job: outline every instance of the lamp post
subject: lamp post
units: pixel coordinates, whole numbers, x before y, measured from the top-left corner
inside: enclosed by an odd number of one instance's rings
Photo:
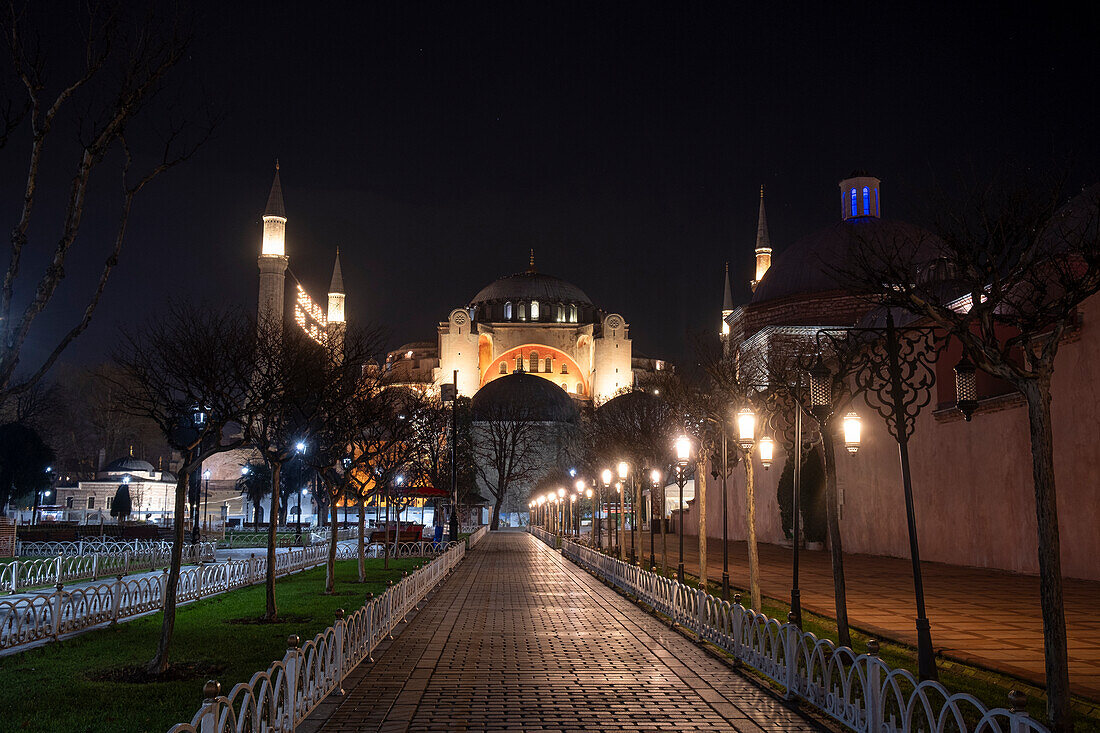
[[[822,337],[832,341],[835,347],[839,341],[858,339],[857,343],[864,346],[852,370],[857,386],[867,394],[867,402],[880,414],[898,445],[915,596],[919,677],[923,680],[936,679],[937,673],[929,623],[926,613],[913,495],[908,441],[913,432],[918,414],[931,399],[931,389],[936,379],[932,362],[935,352],[935,329],[911,326],[900,329],[896,327],[892,310],[887,308],[885,328],[863,327],[847,329],[821,329],[818,333],[819,344]],[[850,454],[855,454],[859,444],[859,417],[851,413],[844,418],[845,444]],[[811,372],[811,397],[822,397],[820,381],[829,372],[819,360],[816,375]],[[963,364],[964,376],[968,365]]]
[[[721,441],[721,463],[720,468],[722,483],[722,560],[723,564],[722,581],[722,594],[723,600],[729,601],[729,576],[728,567],[729,561],[728,542],[728,479],[730,472],[726,423],[723,420],[720,431]]]
[[[679,489],[679,504],[678,508],[679,520],[679,551],[677,577],[682,584],[685,580],[684,561],[684,540],[683,535],[684,529],[683,492],[686,478],[685,474],[691,458],[691,441],[686,435],[682,435],[675,440],[677,475],[677,482]]]
[[[609,493],[610,486],[612,478],[612,473],[610,469],[604,469],[601,473],[601,477],[603,489]],[[608,547],[611,548],[611,530],[610,517],[608,517]],[[604,499],[601,493],[600,502],[600,511],[603,512]],[[597,544],[597,548],[601,547],[599,538]],[[601,525],[600,530],[601,536],[603,529]]]
[[[650,559],[649,566],[651,571],[656,571],[655,554],[655,523],[654,508],[657,506],[656,499],[658,488],[661,481],[661,473],[659,469],[653,468],[650,475],[652,487],[650,506]],[[661,520],[658,521],[663,521],[663,500],[662,505]]]
[[[204,481],[204,524],[208,533],[210,532],[209,519],[209,481],[211,476],[211,472],[209,469],[205,469],[202,474]]]
[[[577,530],[576,524],[578,520],[575,509],[577,498],[577,494],[570,494],[569,505],[569,532],[570,536],[576,536]]]
[[[297,499],[296,526],[296,540],[301,543],[301,493],[300,489],[302,469],[302,464],[303,456],[306,446],[304,442],[300,441],[295,445],[296,455],[298,462],[296,468],[296,476],[297,480],[295,483]],[[345,511],[345,519],[346,517],[346,509]]]
[[[620,513],[623,518],[623,535],[625,535],[626,527],[625,521],[626,515],[624,511],[624,504],[627,494],[627,478],[633,478],[630,469],[630,464],[626,461],[620,461],[617,466],[618,477],[621,488],[620,497]],[[630,537],[631,541],[630,556],[630,563],[635,565],[637,544],[635,536],[635,530],[637,522],[636,513],[633,500],[631,502],[631,528]],[[625,560],[625,547],[620,547],[620,558]]]
[[[558,535],[564,534],[565,522],[565,513],[566,509],[564,499],[565,493],[566,493],[564,488],[559,487],[556,492],[559,511]]]

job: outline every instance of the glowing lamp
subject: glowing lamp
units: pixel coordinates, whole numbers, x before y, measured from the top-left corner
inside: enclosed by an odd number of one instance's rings
[[[964,354],[958,363],[954,368],[957,399],[957,407],[963,414],[965,420],[969,422],[978,405],[976,395],[976,367]]]
[[[558,497],[564,497],[565,493],[566,493],[564,488],[558,488],[557,493]]]
[[[575,484],[575,487],[578,492],[583,492],[585,488],[585,481],[578,479]]]
[[[763,436],[760,440],[758,446],[758,451],[760,460],[765,470],[769,469],[774,457],[774,440],[768,436]]]
[[[738,444],[745,450],[750,450],[755,441],[756,415],[750,407],[746,406],[736,414],[736,421],[738,433]]]
[[[654,468],[656,469],[652,469],[650,477],[651,481],[654,486],[659,486],[661,479],[661,470]]]
[[[592,498],[593,494],[593,492],[591,488],[590,488],[585,491],[585,493],[586,497],[590,499]]]
[[[677,463],[682,467],[687,465],[690,460],[691,454],[691,441],[686,435],[682,435],[675,440],[675,447],[677,459]]]
[[[604,469],[601,474],[602,482],[605,487],[609,487],[612,479],[612,473],[610,469]]]
[[[842,422],[845,446],[849,453],[853,455],[857,452],[860,446],[861,438],[861,419],[859,415],[852,410],[845,415]]]
[[[617,466],[618,476],[620,480],[625,480],[629,474],[629,466],[628,462],[624,461],[620,461]]]

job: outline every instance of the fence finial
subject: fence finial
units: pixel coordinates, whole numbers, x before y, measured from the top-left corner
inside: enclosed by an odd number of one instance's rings
[[[878,656],[880,649],[880,645],[878,641],[874,639],[868,639],[866,646],[868,655],[873,656]]]
[[[1026,713],[1027,697],[1021,690],[1013,689],[1008,692],[1008,698],[1010,706],[1010,710],[1015,713]]]
[[[299,647],[300,641],[299,635],[292,634],[287,637],[287,645],[288,649],[295,649]]]
[[[204,684],[203,691],[204,700],[211,700],[220,695],[221,687],[220,683],[216,680],[211,679]]]

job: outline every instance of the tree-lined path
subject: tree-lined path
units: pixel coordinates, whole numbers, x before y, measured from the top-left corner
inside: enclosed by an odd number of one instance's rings
[[[493,532],[480,544],[373,663],[363,663],[346,681],[344,698],[329,698],[299,731],[378,731],[495,730],[551,731],[722,730],[816,730],[817,726],[784,707],[778,701],[527,534],[516,532]]]

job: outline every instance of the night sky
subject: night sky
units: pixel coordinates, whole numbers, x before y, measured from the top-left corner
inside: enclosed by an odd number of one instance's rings
[[[775,254],[837,218],[837,182],[857,167],[881,177],[884,216],[917,220],[931,188],[969,170],[984,175],[1006,162],[1066,170],[1071,189],[1100,179],[1094,25],[1036,3],[999,3],[986,13],[956,2],[948,9],[897,9],[890,2],[792,5],[732,3],[377,3],[204,3],[194,11],[195,40],[176,77],[184,100],[225,113],[216,135],[190,163],[158,180],[139,200],[123,257],[92,327],[64,357],[70,363],[90,364],[107,357],[116,333],[177,297],[254,305],[262,214],[277,157],[281,161],[291,270],[320,298],[325,295],[336,246],[341,250],[350,321],[381,323],[392,332],[392,343],[435,338],[435,324],[494,278],[525,269],[531,247],[540,271],[577,283],[599,306],[627,317],[637,352],[684,361],[689,329],[717,329],[723,263],[729,260],[736,300],[748,299],[759,187],[763,183]],[[27,362],[43,352],[50,334],[76,317],[108,241],[92,215],[74,252],[66,282],[24,355]],[[14,223],[26,149],[18,141],[0,154],[2,220]],[[43,251],[56,238],[56,201],[46,197],[31,240]],[[69,169],[56,168],[55,188],[63,193]]]

